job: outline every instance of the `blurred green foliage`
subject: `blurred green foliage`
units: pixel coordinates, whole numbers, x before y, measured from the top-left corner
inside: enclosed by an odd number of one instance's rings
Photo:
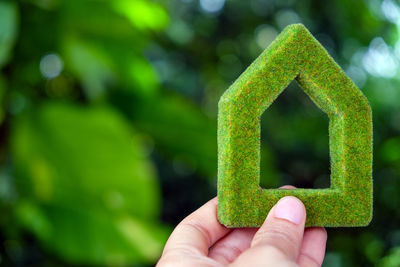
[[[140,138],[129,128],[127,123],[111,110],[96,108],[89,109],[76,106],[50,103],[21,117],[13,127],[11,147],[17,175],[20,179],[16,181],[21,196],[14,211],[18,220],[38,237],[45,247],[73,261],[95,263],[112,263],[149,260],[155,259],[168,232],[156,219],[159,212],[159,190],[152,165],[148,159],[148,155],[140,142]]]
[[[400,138],[400,10],[398,0],[335,1],[253,0],[172,0],[168,1],[132,0],[0,0],[0,199],[0,260],[2,265],[152,265],[159,256],[164,243],[173,226],[189,213],[216,194],[216,108],[220,95],[275,37],[287,24],[301,22],[305,24],[365,94],[371,103],[374,117],[374,183],[375,209],[373,223],[368,228],[328,229],[329,239],[325,266],[399,266],[400,230]],[[328,120],[293,82],[262,117],[262,187],[274,187],[289,183],[301,187],[329,187]]]

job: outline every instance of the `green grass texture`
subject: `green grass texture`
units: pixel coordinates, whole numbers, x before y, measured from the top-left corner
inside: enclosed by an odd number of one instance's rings
[[[367,226],[372,218],[372,115],[370,106],[366,98],[351,80],[329,55],[323,47],[302,24],[294,24],[286,27],[264,52],[249,66],[221,97],[218,106],[218,216],[220,222],[228,227],[259,227],[270,210],[280,198],[291,195],[300,199],[305,205],[307,212],[306,226],[344,227]],[[264,189],[260,187],[260,118],[263,113],[289,84],[294,79],[312,100],[329,118],[329,146],[331,171],[330,180],[330,188],[322,189]]]

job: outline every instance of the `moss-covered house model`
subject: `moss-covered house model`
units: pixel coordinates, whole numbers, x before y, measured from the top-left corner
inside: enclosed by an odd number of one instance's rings
[[[218,125],[218,217],[220,222],[228,227],[257,227],[261,225],[269,211],[280,198],[289,195],[295,196],[302,200],[307,210],[306,226],[328,226],[332,227],[349,226],[366,226],[372,218],[372,116],[370,107],[366,98],[333,60],[322,46],[302,24],[287,26],[276,39],[248,68],[223,95],[219,102]],[[288,85],[294,79],[321,110],[329,116],[329,143],[331,167],[331,187],[326,189],[262,189],[259,184],[260,170],[260,118],[262,114]]]

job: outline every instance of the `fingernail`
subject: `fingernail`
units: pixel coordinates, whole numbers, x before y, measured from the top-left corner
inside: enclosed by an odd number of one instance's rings
[[[279,200],[277,204],[275,205],[274,210],[274,215],[276,218],[283,219],[287,220],[295,224],[299,224],[304,220],[305,214],[304,206],[300,200],[294,197],[288,196]]]

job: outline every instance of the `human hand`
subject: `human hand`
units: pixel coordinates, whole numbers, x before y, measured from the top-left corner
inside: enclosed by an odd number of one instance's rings
[[[157,265],[158,267],[173,266],[224,266],[229,264],[236,266],[321,266],[324,257],[327,237],[325,229],[320,227],[305,228],[306,211],[302,202],[294,197],[289,196],[281,199],[270,211],[264,223],[259,229],[251,228],[229,229],[220,224],[217,219],[217,197],[211,200],[183,220],[175,229],[167,241],[162,255]]]

